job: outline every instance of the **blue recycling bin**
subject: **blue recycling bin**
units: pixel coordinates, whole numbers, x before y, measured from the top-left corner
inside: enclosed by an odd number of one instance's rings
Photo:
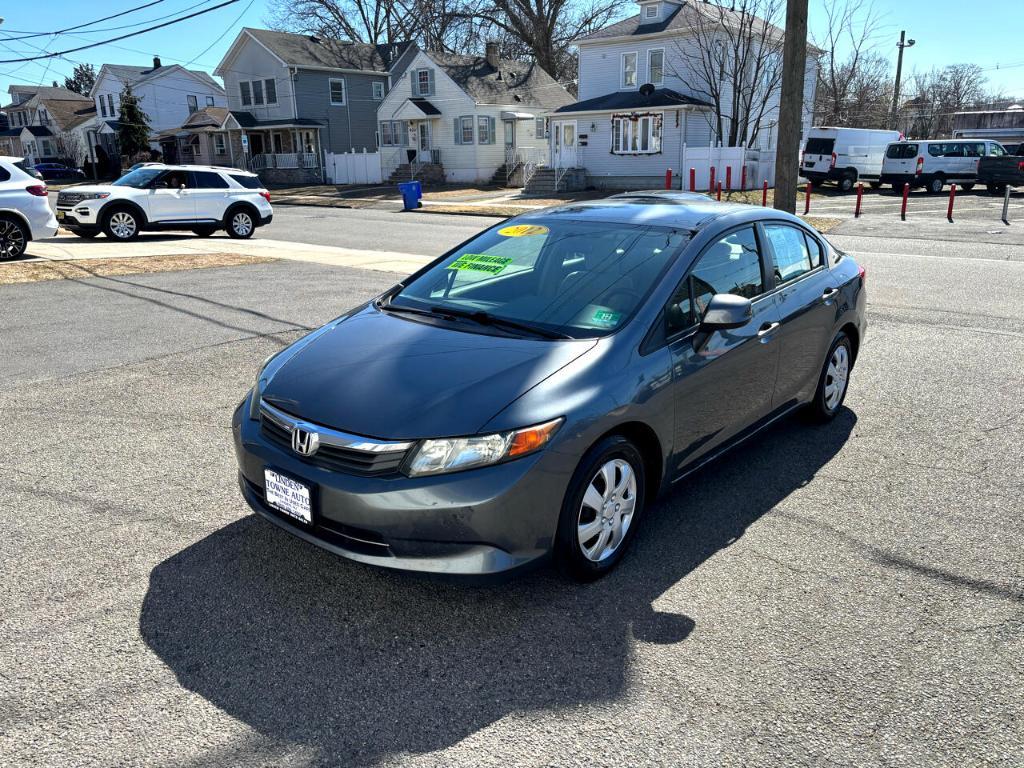
[[[403,201],[403,209],[407,211],[416,209],[421,207],[422,190],[420,181],[403,182],[398,185]]]

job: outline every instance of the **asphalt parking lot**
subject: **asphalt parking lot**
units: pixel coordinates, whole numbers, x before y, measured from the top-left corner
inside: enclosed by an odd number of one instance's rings
[[[1002,226],[1003,196],[991,196],[981,185],[967,191],[958,188],[954,195],[953,221],[990,222],[995,226]],[[902,190],[894,190],[889,186],[875,190],[864,184],[861,215],[866,220],[890,220],[895,223],[901,222]],[[849,217],[855,214],[857,193],[841,193],[833,184],[812,187],[810,211],[811,215]],[[907,220],[918,219],[946,223],[950,193],[948,185],[941,194],[932,194],[923,189],[910,190],[907,205]],[[1011,222],[1024,227],[1024,191],[1012,190],[1007,216]],[[803,212],[805,203],[805,187],[800,188],[797,204],[798,211]]]
[[[876,237],[839,238],[868,268],[870,328],[843,412],[830,426],[812,427],[792,418],[683,483],[655,505],[623,567],[599,583],[578,587],[545,569],[500,586],[463,586],[372,570],[319,551],[250,515],[238,495],[228,420],[263,359],[282,345],[394,282],[397,274],[291,261],[148,275],[66,280],[0,287],[0,396],[3,494],[0,505],[0,766],[656,765],[677,766],[1019,765],[1024,735],[1024,475],[1024,308],[1024,248],[994,242],[967,247],[937,240],[893,244]],[[367,223],[353,210],[329,219],[338,237]]]

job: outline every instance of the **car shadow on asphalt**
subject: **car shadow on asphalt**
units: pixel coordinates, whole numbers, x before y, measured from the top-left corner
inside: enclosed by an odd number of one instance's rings
[[[615,573],[591,585],[572,584],[546,567],[503,584],[484,587],[434,581],[362,566],[330,555],[253,516],[234,522],[157,565],[151,574],[139,621],[142,638],[185,687],[272,740],[312,747],[327,764],[369,765],[401,753],[419,754],[450,746],[509,714],[612,701],[626,693],[635,643],[681,643],[701,627],[691,616],[657,612],[651,604],[718,553],[738,540],[749,526],[811,480],[842,449],[857,422],[854,413],[845,407],[831,424],[811,428],[799,419],[785,420],[740,449],[683,481],[651,508],[629,554]]]

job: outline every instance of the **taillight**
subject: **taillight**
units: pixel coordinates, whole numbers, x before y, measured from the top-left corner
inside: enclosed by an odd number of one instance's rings
[[[26,191],[35,196],[43,197],[48,196],[48,190],[46,185],[34,185],[26,187]]]
[[[269,192],[270,191],[262,191],[258,193],[262,197],[269,203],[271,202],[271,196]]]
[[[799,162],[800,166],[803,166],[804,162],[805,150],[801,150],[800,153]]]
[[[920,175],[923,170],[924,160],[923,156],[919,156],[916,162],[916,166],[915,175]]]
[[[834,169],[836,165],[837,155],[834,151],[831,155],[830,169]]]
[[[1024,172],[1024,161],[1020,161],[1022,162],[1018,162],[1018,171]]]
[[[863,286],[866,283],[866,268],[862,265],[858,265],[858,274]]]

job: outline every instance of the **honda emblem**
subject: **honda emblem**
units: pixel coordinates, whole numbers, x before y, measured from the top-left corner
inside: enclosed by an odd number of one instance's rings
[[[297,427],[292,431],[291,442],[292,448],[295,453],[305,456],[311,456],[316,452],[319,446],[319,437],[318,433]]]

